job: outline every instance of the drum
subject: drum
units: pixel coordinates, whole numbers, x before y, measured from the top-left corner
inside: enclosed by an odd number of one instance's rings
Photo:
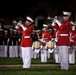
[[[54,48],[54,42],[52,41],[50,41],[46,43],[47,47],[48,48],[52,48],[50,49]]]
[[[40,48],[40,42],[36,41],[34,42],[33,43],[33,48],[38,49]]]

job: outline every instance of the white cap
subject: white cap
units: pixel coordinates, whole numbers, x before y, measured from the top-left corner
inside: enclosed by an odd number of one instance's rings
[[[0,29],[0,31],[3,31],[3,29]]]
[[[17,32],[17,30],[14,30],[14,32]]]
[[[65,15],[70,16],[71,14],[71,12],[63,11],[63,15]]]
[[[13,29],[10,29],[11,32]]]
[[[43,23],[43,27],[48,27],[48,25],[44,24]]]
[[[20,23],[22,23],[21,19],[19,22]]]
[[[34,22],[33,19],[27,16],[26,19],[30,21],[30,22]]]
[[[52,29],[49,29],[49,31],[52,31]]]
[[[6,33],[9,32],[5,30],[4,32]]]
[[[36,30],[36,32],[40,32],[40,30]]]
[[[17,23],[16,20],[13,20],[13,23]]]

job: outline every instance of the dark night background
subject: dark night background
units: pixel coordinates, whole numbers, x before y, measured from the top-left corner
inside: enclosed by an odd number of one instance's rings
[[[44,15],[42,16],[47,17],[49,14],[52,18],[53,17],[56,15],[60,15],[63,10],[71,11],[72,13],[73,20],[76,20],[76,0],[0,0],[0,18],[4,18],[2,19],[6,18],[11,20],[19,17],[24,18],[26,18],[24,17],[28,15],[31,16],[34,20],[35,17],[39,15]]]

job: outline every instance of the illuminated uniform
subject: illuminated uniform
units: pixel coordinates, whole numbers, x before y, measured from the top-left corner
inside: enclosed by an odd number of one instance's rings
[[[10,58],[14,58],[14,54],[15,54],[13,45],[14,43],[13,39],[14,41],[13,36],[13,29],[10,29],[10,32],[8,40],[9,46],[9,56]]]
[[[4,53],[3,44],[3,29],[0,29],[0,57],[4,57]]]
[[[58,24],[55,26],[59,27],[58,30],[58,40],[57,45],[59,49],[59,60],[61,68],[61,70],[68,70],[69,69],[69,65],[68,62],[69,58],[67,57],[69,57],[68,52],[68,48],[70,44],[69,36],[69,32],[71,28],[71,25],[69,21],[67,20],[61,23],[56,19],[53,21],[56,21],[54,22]],[[70,12],[63,12],[64,15],[69,17],[70,16]]]
[[[42,41],[40,42],[42,42],[42,46],[41,55],[41,62],[47,62],[47,54],[46,45],[46,41],[47,43],[50,39],[50,33],[47,29],[46,31],[43,31],[41,37]],[[43,24],[44,27],[49,27],[45,24]]]
[[[17,34],[17,30],[14,30],[13,37],[13,47],[14,53],[14,57],[18,57],[18,39]]]
[[[8,53],[8,31],[4,31],[4,35],[5,34],[3,38],[4,48],[4,57],[7,57],[8,56],[7,51]]]
[[[32,46],[32,42],[31,35],[34,29],[35,28],[31,25],[29,25],[23,26],[20,22],[17,27],[16,25],[16,29],[19,30],[21,30],[22,34],[22,37],[20,45],[22,52],[22,56],[23,64],[23,68],[30,68],[31,64],[31,54]],[[30,18],[30,17],[26,17],[28,18],[26,19],[31,21],[31,24],[33,20],[31,19]]]

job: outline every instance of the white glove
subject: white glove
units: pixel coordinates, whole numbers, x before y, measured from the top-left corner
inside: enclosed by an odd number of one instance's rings
[[[54,49],[48,49],[48,53],[53,53]]]
[[[11,40],[9,39],[6,41],[9,42]]]
[[[45,44],[45,41],[42,37],[41,42],[44,42]]]
[[[35,53],[39,53],[40,49],[35,49]]]
[[[18,41],[20,42],[21,38],[20,40],[20,37]]]
[[[55,26],[55,21],[53,21],[51,25],[54,26]]]
[[[55,26],[55,20],[59,17],[55,16],[53,21],[51,25],[54,26]]]
[[[18,29],[19,27],[20,26],[16,25],[15,28]]]
[[[22,28],[24,31],[28,28],[24,27],[24,25],[22,23],[18,23],[18,26],[22,27]]]
[[[44,47],[41,45],[40,48],[41,49]]]
[[[41,42],[44,42],[45,44],[45,40],[43,39],[37,39]]]
[[[61,22],[58,21],[60,20],[54,19],[55,22],[60,26],[61,26]]]
[[[55,38],[55,42],[58,42],[58,38]]]
[[[56,38],[52,38],[51,41],[54,41],[55,39]]]
[[[58,19],[58,17],[56,16],[53,18]]]
[[[17,25],[21,27],[23,26],[23,24],[19,22],[18,23]]]

